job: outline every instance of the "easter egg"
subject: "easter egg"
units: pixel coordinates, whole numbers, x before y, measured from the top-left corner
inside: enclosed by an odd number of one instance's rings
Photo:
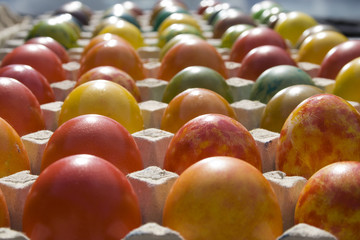
[[[317,171],[308,181],[301,192],[295,210],[295,223],[306,223],[332,233],[337,239],[348,240],[356,239],[360,233],[359,225],[360,220],[358,216],[360,212],[360,189],[357,187],[360,180],[359,170],[360,172],[360,162],[354,161],[347,161],[345,162],[339,162],[331,164]]]
[[[312,79],[307,73],[300,69],[300,68],[288,65],[278,65],[270,68],[263,72],[257,79],[251,91],[250,96],[250,100],[257,100],[261,102],[266,103],[278,92],[282,89],[294,85],[300,84],[311,85],[315,85]]]
[[[262,166],[260,154],[254,139],[250,133],[241,123],[234,119],[221,114],[209,113],[194,118],[183,125],[177,132],[172,139],[167,149],[164,161],[164,169],[180,174],[190,166],[202,159],[213,156],[229,156],[239,158],[251,164],[261,172]]]
[[[302,176],[308,179],[316,172],[327,165],[335,162],[344,161],[351,161],[359,159],[360,153],[360,114],[352,105],[343,99],[333,94],[319,94],[308,98],[296,107],[286,120],[280,134],[276,156],[276,169],[284,172],[288,175],[293,175]]]
[[[237,239],[241,240],[250,239],[258,239],[275,240],[282,232],[282,224],[280,208],[275,195],[269,183],[261,173],[260,171],[248,163],[238,158],[221,156],[214,156],[202,160],[191,166],[182,173],[172,187],[167,197],[164,208],[163,215],[163,225],[177,231],[187,240],[204,239],[212,239],[216,240],[229,239]]]
[[[285,88],[276,93],[267,103],[262,116],[261,120],[260,127],[274,132],[280,132],[283,125],[287,118],[290,114],[302,101],[311,96],[318,94],[325,93],[320,88],[310,85],[297,84]]]
[[[358,90],[360,86],[360,82],[358,78],[358,77],[360,73],[360,57],[357,57],[346,64],[340,71],[335,79],[335,83],[333,91],[333,95],[334,94],[343,98],[347,100],[352,101],[360,102],[360,97],[358,93]]]

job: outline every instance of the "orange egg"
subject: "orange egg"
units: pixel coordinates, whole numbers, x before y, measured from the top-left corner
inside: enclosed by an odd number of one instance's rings
[[[182,92],[172,99],[165,110],[162,118],[161,125],[161,129],[174,133],[176,133],[185,123],[194,118],[201,115],[209,113],[216,113],[225,115],[237,120],[236,114],[227,101],[222,96],[217,93],[207,89],[201,88],[191,88]]]
[[[189,40],[186,42],[180,42],[169,49],[165,55],[162,60],[160,70],[159,68],[158,78],[163,80],[168,81],[176,74],[183,69],[190,66],[203,66],[208,67],[213,69],[219,73],[225,78],[227,78],[227,70],[225,66],[225,63],[221,56],[218,52],[215,47],[203,39],[194,38]]]

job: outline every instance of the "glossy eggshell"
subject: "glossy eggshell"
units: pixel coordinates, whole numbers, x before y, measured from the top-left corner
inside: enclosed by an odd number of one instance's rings
[[[58,42],[54,39],[50,37],[44,36],[42,37],[38,37],[32,38],[26,41],[25,44],[33,43],[37,44],[41,44],[47,47],[51,50],[59,57],[63,64],[69,62],[69,56],[66,49]]]
[[[160,33],[159,32],[158,41],[158,45],[160,48],[164,47],[166,43],[172,39],[174,37],[180,34],[191,34],[204,38],[201,31],[197,28],[189,24],[181,23],[174,23],[169,26]]]
[[[59,17],[54,17],[48,19],[42,20],[37,23],[32,27],[28,33],[26,40],[36,37],[41,36],[47,36],[51,37],[57,41],[61,44],[67,49],[77,47],[77,41],[79,38],[79,33],[80,31],[77,26],[71,26],[69,22],[65,22]]]
[[[184,24],[188,24],[194,27],[200,31],[201,31],[201,28],[197,20],[192,16],[188,14],[182,13],[173,13],[164,20],[159,27],[158,31],[158,35],[168,27],[173,24],[180,23]]]
[[[193,164],[207,157],[216,156],[229,156],[239,158],[249,163],[261,171],[262,165],[259,151],[253,138],[249,131],[240,123],[236,120],[224,115],[212,113],[201,115],[185,123],[177,132],[172,139],[168,147],[164,160],[164,169],[180,174]]]
[[[15,129],[17,133],[21,136],[41,130],[45,129],[45,122],[40,105],[35,96],[30,89],[20,82],[15,79],[6,77],[0,77],[0,116],[5,120]]]
[[[320,66],[318,76],[324,78],[335,79],[343,66],[352,60],[360,56],[360,40],[349,40],[339,44],[334,47],[328,51],[323,60]]]
[[[133,96],[125,88],[118,84],[107,80],[94,80],[89,82],[82,84],[71,91],[64,101],[60,111],[58,120],[59,126],[65,122],[75,117],[86,114],[90,114],[90,113],[103,115],[111,118],[117,121],[121,124],[131,133],[142,130],[143,128],[143,118],[138,104]]]
[[[126,1],[122,2],[122,4],[126,10],[127,10],[132,13],[135,17],[138,17],[144,14],[144,10],[137,4],[132,1]]]
[[[277,46],[284,49],[284,50],[288,50],[288,47],[285,41],[278,33],[271,29],[266,27],[255,27],[243,32],[235,41],[231,49],[230,54],[230,61],[239,62],[240,64],[247,53],[256,47],[266,45],[270,45]]]
[[[176,133],[185,123],[194,118],[201,115],[209,113],[215,113],[222,114],[228,116],[237,120],[236,114],[230,105],[229,102],[220,95],[213,91],[207,89],[201,88],[191,88],[182,92],[173,98],[169,103],[165,110],[161,119],[161,129],[169,132]]]
[[[95,114],[86,114],[71,119],[67,121],[55,130],[47,143],[42,156],[41,167],[42,172],[51,164],[64,157],[77,154],[91,154],[102,158],[110,162],[125,174],[144,169],[141,156],[139,149],[130,133],[126,129],[126,128],[116,121],[106,116]]]
[[[16,173],[20,171],[30,170],[30,163],[28,155],[24,145],[19,135],[16,131],[7,121],[0,117],[0,142],[5,143],[0,145],[0,177],[8,176]],[[10,225],[9,218],[7,221],[3,216],[7,213],[0,210],[0,225],[3,226],[8,221],[8,226]],[[3,204],[0,198],[0,205]]]
[[[163,225],[179,232],[184,238],[189,240],[200,239],[212,239],[216,240],[229,239],[249,239],[273,239],[282,234],[282,220],[280,208],[275,195],[269,183],[260,172],[253,166],[238,158],[221,156],[216,156],[203,159],[191,166],[181,174],[172,187],[166,199],[163,214]]]
[[[189,41],[179,43],[175,45],[170,49],[166,53],[162,60],[157,77],[159,79],[167,81],[171,80],[178,72],[187,67],[192,66],[202,66],[212,68],[220,74],[226,79],[227,77],[227,71],[224,60],[214,46],[213,46],[205,40],[201,39],[189,39]]]
[[[188,8],[184,2],[183,1],[171,0],[158,0],[153,6],[151,10],[151,12],[149,22],[150,25],[153,26],[155,25],[155,22],[158,16],[164,9],[171,8],[180,8],[186,10],[188,10]],[[159,26],[161,24],[160,22]],[[166,11],[168,11],[167,9]]]
[[[176,44],[180,42],[185,42],[194,38],[200,39],[204,37],[202,37],[198,35],[189,33],[180,33],[172,38],[167,42],[165,44],[160,50],[160,54],[159,59],[161,62],[163,58],[168,51],[170,49]]]
[[[107,25],[98,33],[101,34],[109,33],[117,35],[122,38],[126,40],[134,49],[137,49],[144,46],[144,39],[142,35],[141,31],[132,24],[124,20],[120,19],[114,23],[107,24]]]
[[[314,86],[308,85],[294,85],[285,88],[276,93],[269,101],[266,106],[262,115],[261,120],[260,127],[274,132],[280,132],[287,118],[294,109],[304,100],[313,95],[318,94],[324,93],[322,90]]]
[[[292,46],[295,46],[302,33],[307,29],[314,26],[318,24],[318,23],[314,18],[307,14],[303,12],[299,11],[291,11],[289,12],[281,15],[281,16],[277,21],[274,27],[274,30],[280,34],[283,38],[289,41]]]
[[[81,22],[82,25],[86,25],[89,24],[90,19],[93,13],[90,7],[87,5],[79,1],[69,1],[58,8],[56,9],[54,14],[57,14],[68,13],[72,15]]]
[[[124,44],[126,44],[129,46],[131,46],[126,40],[115,34],[109,33],[105,33],[103,34],[99,34],[90,39],[90,41],[85,45],[81,55],[80,63],[81,63],[84,57],[90,49],[96,45],[96,44],[114,39],[115,40],[119,41]]]
[[[360,180],[359,172],[360,168],[359,158],[350,161],[333,163],[319,170],[310,178],[301,192],[295,210],[295,223],[306,223],[332,233],[338,239],[348,240],[355,239],[359,236],[360,232],[359,226],[360,222],[358,215],[360,208],[360,189],[357,187]]]
[[[169,82],[164,91],[162,101],[168,103],[177,95],[183,91],[190,88],[203,88],[211,90],[219,94],[230,103],[234,102],[233,101],[233,97],[229,87],[227,83],[223,77],[219,73],[214,70],[210,68],[199,66],[192,66],[185,68],[176,74]]]
[[[299,38],[295,47],[298,48],[299,48],[305,39],[313,34],[325,31],[335,31],[339,32],[334,26],[326,24],[317,24],[317,25],[307,28],[309,29],[304,30],[300,37]]]
[[[53,30],[57,28],[62,31],[63,29],[61,28],[67,29],[69,26],[74,34],[75,32],[75,38],[76,40],[80,38],[81,36],[82,26],[80,22],[72,15],[68,13],[61,13],[63,14],[56,15],[45,20],[51,21],[49,23],[50,27],[51,25],[55,25],[55,27],[53,27]],[[71,40],[71,42],[74,41],[72,34],[71,36],[70,34],[71,39],[61,38],[56,39],[57,41],[67,43],[66,40]],[[65,47],[68,48],[76,47],[78,46],[76,42],[71,44],[73,44],[73,45],[69,47]],[[58,33],[60,36],[58,37],[61,37],[60,33]],[[50,32],[47,34],[50,35]],[[48,30],[51,30],[51,26],[50,29]]]
[[[24,44],[13,49],[10,53],[6,54],[1,63],[1,67],[12,64],[22,64],[29,65],[41,73],[47,80],[50,83],[62,81],[66,79],[66,74],[62,66],[62,62],[53,51],[43,45],[39,44]]]
[[[206,20],[209,25],[214,26],[214,24],[216,21],[218,17],[218,15],[221,11],[226,10],[231,8],[231,5],[228,3],[220,3],[208,8],[207,8],[204,14],[203,15],[204,20]]]
[[[139,103],[141,100],[141,98],[139,89],[136,84],[135,81],[130,75],[123,71],[117,68],[110,66],[100,66],[91,69],[83,74],[78,78],[76,83],[75,86],[76,87],[84,83],[89,81],[102,79],[111,81],[116,83],[122,86],[128,90],[135,98]],[[1,73],[1,68],[0,71]]]
[[[89,50],[83,58],[81,62],[79,71],[78,76],[80,76],[91,69],[100,66],[112,66],[124,71],[128,74],[135,80],[140,80],[145,79],[144,67],[142,61],[139,56],[135,49],[128,45],[120,41],[113,39],[114,40],[104,41],[97,44]]]
[[[237,24],[247,24],[252,26],[256,26],[256,25],[253,19],[248,15],[241,11],[237,10],[231,11],[229,8],[228,10],[224,10],[219,13],[217,21],[214,23],[213,32],[213,38],[217,39],[221,38],[225,31],[230,27]],[[224,16],[220,16],[223,11]]]
[[[223,48],[231,48],[238,37],[245,31],[254,27],[254,26],[247,24],[236,24],[226,29],[221,38],[221,45],[219,45]]]
[[[316,172],[327,165],[335,162],[344,161],[351,161],[359,158],[360,154],[360,148],[358,147],[360,143],[360,114],[352,105],[340,97],[330,94],[320,94],[308,98],[295,108],[286,121],[281,131],[276,154],[276,169],[284,172],[288,175],[302,176],[308,179]]]
[[[274,29],[279,19],[283,17],[285,14],[286,16],[286,11],[282,12],[281,12],[277,14],[272,15],[268,20],[267,25],[269,28]]]
[[[114,16],[118,18],[126,21],[130,23],[140,30],[141,30],[141,27],[138,20],[137,19],[132,13],[125,8],[123,4],[119,3],[116,3],[106,10],[105,11],[103,14],[103,18],[108,18],[106,17]]]
[[[270,68],[266,70],[257,78],[255,83],[252,88],[250,95],[250,100],[257,100],[263,103],[267,103],[276,93],[285,88],[294,85],[300,84],[311,85],[315,85],[311,77],[307,73],[300,69],[300,68],[288,65],[278,65]]]
[[[213,5],[219,4],[219,2],[214,0],[201,0],[199,3],[197,10],[197,13],[200,15],[202,15],[206,9],[208,7],[215,6]]]
[[[349,101],[354,101],[359,102],[360,98],[358,90],[360,86],[360,81],[358,81],[358,77],[360,73],[360,57],[358,57],[345,64],[340,71],[335,79],[335,83],[334,88],[332,93],[345,99]]]
[[[258,2],[253,5],[252,6],[250,10],[251,10],[251,16],[256,20],[260,18],[262,14],[265,10],[270,9],[274,7],[281,7],[279,4],[274,1],[264,0],[259,2]]]
[[[320,65],[328,52],[334,47],[338,45],[347,41],[349,39],[341,33],[333,31],[324,31],[322,32],[316,33],[306,38],[300,46],[296,60],[298,62],[308,62]]]
[[[94,37],[100,34],[98,33],[105,27],[110,24],[115,24],[119,19],[118,17],[114,16],[107,16],[109,17],[104,17],[99,20],[94,26],[94,28],[92,32],[92,36]]]
[[[166,7],[159,11],[159,12],[156,16],[153,22],[153,31],[157,31],[160,26],[167,17],[174,13],[183,13],[188,14],[190,15],[189,11],[183,7],[174,5],[172,6],[170,6]]]
[[[286,11],[283,7],[279,6],[274,6],[270,8],[264,10],[260,16],[257,21],[261,24],[263,24],[269,27],[270,27],[271,23],[271,19],[274,17],[278,17],[281,14],[286,12]]]
[[[239,70],[237,74],[238,77],[254,81],[266,70],[272,67],[280,65],[286,65],[297,66],[296,62],[294,61],[286,50],[277,46],[269,45],[262,46],[256,47],[246,54],[243,60]]]
[[[113,165],[101,158],[92,155],[83,154],[79,155],[74,155],[60,159],[40,174],[32,186],[26,198],[24,207],[23,220],[23,231],[29,238],[34,239],[56,238],[57,239],[89,239],[93,238],[110,239],[122,239],[127,233],[141,225],[141,213],[137,197],[131,185],[124,174]]]
[[[6,77],[13,78],[24,84],[27,88],[28,87],[38,100],[39,104],[43,104],[55,101],[55,96],[54,92],[51,87],[50,84],[44,76],[32,67],[28,65],[20,64],[12,64],[0,68],[0,77]]]

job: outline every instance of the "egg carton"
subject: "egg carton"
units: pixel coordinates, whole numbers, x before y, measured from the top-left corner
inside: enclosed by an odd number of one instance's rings
[[[9,9],[6,5],[2,4],[0,4],[0,46],[4,46],[5,42],[10,39],[14,37],[17,33],[30,23],[32,18],[28,16],[23,16],[16,14]]]
[[[144,167],[141,171],[130,173],[127,177],[138,197],[142,215],[143,225],[129,233],[124,239],[130,240],[141,239],[166,239],[170,240],[183,239],[177,232],[162,226],[162,212],[167,195],[178,176],[177,174],[163,169],[164,157],[168,146],[174,134],[160,129],[161,118],[168,104],[161,102],[163,94],[168,82],[156,78],[161,63],[159,59],[160,50],[156,45],[156,32],[151,32],[148,23],[148,14],[141,17],[141,19],[148,46],[137,49],[140,56],[143,61],[147,79],[135,82],[140,91],[142,101],[139,104],[144,120],[144,130],[132,134],[140,150]],[[259,128],[262,114],[267,105],[257,101],[249,100],[250,94],[254,81],[236,77],[236,73],[241,64],[228,61],[229,49],[216,48],[224,58],[229,77],[226,81],[230,87],[235,100],[231,105],[238,117],[238,121],[248,129],[254,138],[261,155],[263,174],[272,186],[280,204],[283,220],[284,234],[277,239],[285,240],[306,239],[336,239],[332,234],[306,224],[300,224],[294,225],[294,210],[299,195],[307,180],[299,176],[288,176],[284,173],[275,169],[275,163],[276,147],[280,134]],[[6,177],[0,178],[0,187],[4,194],[9,210],[12,227],[0,229],[0,239],[28,239],[22,232],[22,217],[25,200],[30,188],[40,173],[41,158],[48,140],[58,127],[57,123],[62,104],[66,97],[73,89],[75,85],[79,68],[78,61],[83,49],[91,37],[91,30],[98,20],[101,12],[97,12],[93,17],[90,24],[81,35],[79,42],[80,47],[68,50],[71,62],[62,65],[67,74],[67,80],[50,84],[55,94],[56,101],[41,105],[47,128],[21,137],[30,159],[31,171],[22,171]],[[299,63],[299,67],[312,76],[316,86],[327,92],[331,92],[334,84],[334,80],[315,77],[320,67],[310,63]],[[0,49],[0,60],[14,48],[23,44],[27,33],[31,26],[30,22],[21,28],[13,38],[7,40],[4,47]],[[212,39],[211,28],[197,15],[208,41],[214,46],[219,47],[219,39]],[[356,102],[349,102],[359,110],[360,104]]]

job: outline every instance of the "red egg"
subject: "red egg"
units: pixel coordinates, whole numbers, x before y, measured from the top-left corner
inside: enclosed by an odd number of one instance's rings
[[[20,64],[12,64],[0,68],[0,77],[6,77],[13,78],[19,81],[29,88],[35,96],[39,102],[39,104],[49,103],[55,101],[55,96],[53,91],[49,83],[45,77],[39,72],[32,67],[28,65]]]
[[[273,45],[282,48],[287,51],[288,47],[284,39],[275,31],[269,28],[265,27],[255,27],[257,28],[252,28],[245,31],[236,39],[231,49],[230,56],[230,61],[238,62],[241,63],[246,54],[253,49],[260,46],[267,45]]]
[[[204,158],[215,156],[229,156],[241,159],[249,163],[261,171],[262,165],[259,151],[253,138],[249,131],[240,123],[236,120],[230,117],[220,114],[210,113],[196,117],[184,124],[177,132],[169,144],[164,161],[164,169],[180,174],[190,166]]]
[[[349,40],[336,46],[331,49],[325,56],[320,66],[320,71],[319,69],[318,77],[333,79],[335,80],[337,75],[345,64],[358,57],[360,57],[360,40]]]
[[[67,121],[54,131],[45,148],[42,158],[41,169],[42,171],[56,161],[64,157],[77,154],[91,154],[102,158],[110,162],[125,174],[143,169],[143,166],[140,152],[133,138],[123,125],[108,117],[96,114],[86,114],[71,119]]]
[[[67,52],[65,48],[58,42],[54,39],[50,37],[45,36],[41,36],[39,37],[32,38],[26,41],[25,44],[31,44],[29,43],[35,44],[39,44],[43,45],[47,47],[51,50],[59,57],[63,64],[69,62],[69,57]]]
[[[40,105],[35,96],[25,85],[15,79],[6,77],[0,77],[0,116],[5,120],[15,129],[17,133],[21,136],[34,132],[45,129],[45,123],[40,106]]]
[[[124,174],[113,165],[102,158],[86,154],[74,155],[63,158],[49,166],[45,171],[41,173],[31,188],[26,198],[23,215],[23,230],[28,237],[34,239],[121,239],[133,229],[141,226],[141,213],[137,197],[131,185]]]
[[[39,44],[25,44],[18,47],[14,48],[11,52],[6,55],[2,61],[1,65],[2,67],[7,65],[14,64],[24,64],[29,65],[44,75],[49,83],[57,82],[62,81],[66,79],[66,74],[62,66],[62,62],[53,51],[43,45]]]
[[[291,57],[287,51],[277,46],[267,45],[263,45],[265,46],[256,47],[246,54],[242,62],[241,66],[237,75],[238,77],[246,79],[255,81],[263,72],[271,67],[282,65],[288,65],[297,66],[295,61]]]
[[[360,191],[359,187],[360,177],[359,173],[360,169],[360,163],[355,161],[348,161],[344,162],[339,162],[331,164],[317,171],[308,181],[300,194],[295,211],[295,223],[305,223],[327,231],[331,233],[339,239],[344,240],[350,240],[357,239],[360,234],[360,220],[358,216],[360,211]],[[358,158],[350,160],[360,160]]]

